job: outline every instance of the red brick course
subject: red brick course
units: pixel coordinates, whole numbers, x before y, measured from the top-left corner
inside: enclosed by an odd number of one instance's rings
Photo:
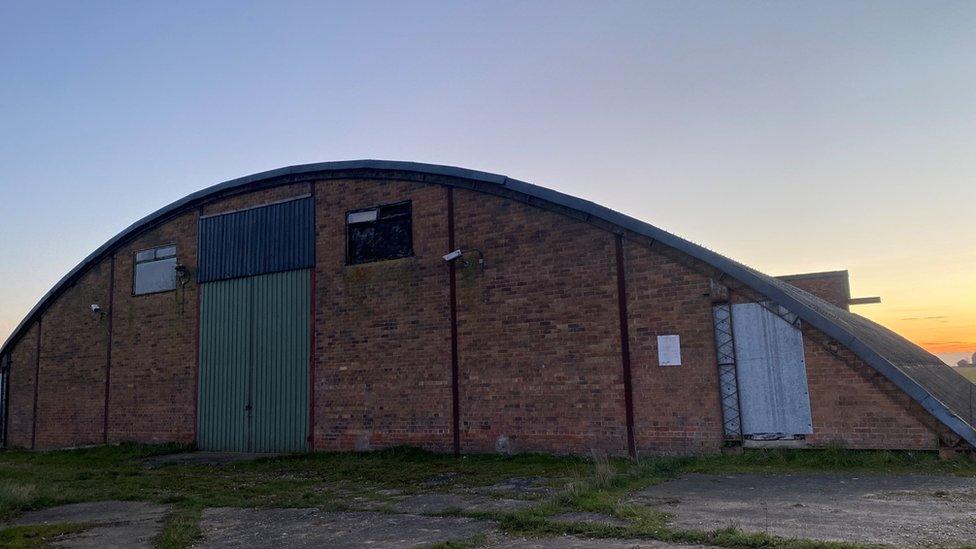
[[[9,417],[7,427],[8,447],[30,448],[32,441],[33,426],[35,378],[37,355],[38,324],[35,322],[20,341],[13,348],[11,355],[11,369],[9,377]]]
[[[833,271],[821,273],[814,273],[780,276],[778,278],[821,298],[830,303],[845,310],[849,310],[850,291],[849,286],[849,280],[847,271]]]
[[[196,263],[196,211],[191,211],[143,234],[116,251],[113,315],[113,337],[108,416],[108,441],[113,442],[127,441],[158,442],[193,442],[194,431],[197,313],[197,285],[193,282],[177,287],[177,291],[133,296],[133,273],[135,252],[150,248],[176,244],[178,262],[194,270]]]
[[[832,445],[864,449],[937,449],[940,431],[944,430],[921,406],[896,387],[881,374],[855,356],[849,350],[830,344],[827,337],[807,326],[804,330],[804,346],[814,434],[807,437],[810,444],[818,445]]]
[[[507,437],[514,451],[627,453],[614,233],[586,222],[511,199],[455,188],[456,245],[465,250],[465,263],[457,263],[457,286],[461,449],[465,452],[492,452],[499,437]],[[371,179],[339,179],[315,183],[316,214],[314,439],[316,450],[346,450],[408,444],[446,452],[452,448],[450,303],[447,266],[441,256],[448,252],[447,189],[437,184]],[[111,256],[102,260],[52,303],[43,315],[36,442],[38,448],[100,443],[104,434],[106,371],[109,346],[107,317],[92,314],[89,304],[98,302],[112,317],[111,360],[107,424],[109,441],[193,441],[195,434],[198,290],[194,281],[172,293],[132,296],[133,252],[175,242],[180,262],[195,270],[197,215],[231,211],[310,193],[307,181],[219,199],[182,213],[114,250],[114,293],[109,299]],[[709,290],[713,269],[670,248],[628,235],[623,244],[633,383],[635,438],[639,453],[690,453],[718,451],[722,443],[722,424]],[[942,428],[921,407],[848,351],[831,352],[827,337],[806,326],[804,336],[815,434],[807,439],[812,445],[838,444],[858,448],[936,449]],[[355,266],[345,266],[345,215],[346,211],[411,199],[415,257]],[[33,424],[36,323],[11,350],[9,445],[30,447]],[[658,366],[657,335],[680,335],[682,366]]]
[[[698,453],[718,450],[722,442],[723,427],[709,290],[709,277],[674,259],[676,252],[661,245],[649,246],[643,242],[625,241],[628,302],[634,382],[636,440],[639,451],[647,453]],[[682,366],[659,366],[657,336],[674,334],[680,337]]]
[[[106,315],[92,313],[92,303],[107,308],[109,297],[108,289],[111,260],[107,257],[82,276],[79,281],[58,298],[44,314],[42,323],[40,365],[39,369],[35,448],[50,448],[102,443],[104,413],[105,373],[108,339],[108,320]]]
[[[458,272],[461,438],[463,452],[492,451],[499,436],[507,436],[517,451],[585,452],[593,448],[619,454],[626,453],[626,431],[618,313],[614,235],[573,219],[507,199],[457,189],[455,196],[457,246],[467,250],[477,249],[484,253],[484,270],[477,264],[478,253],[471,251],[465,256],[470,265]]]
[[[319,183],[316,188],[316,373],[315,448],[322,450],[349,450],[357,446],[375,448],[405,444],[446,451],[451,445],[451,390],[450,386],[448,272],[441,257],[447,250],[446,188],[405,182],[381,182],[365,180],[340,180]],[[345,266],[345,213],[351,210],[403,201],[412,201],[414,257],[352,266]]]

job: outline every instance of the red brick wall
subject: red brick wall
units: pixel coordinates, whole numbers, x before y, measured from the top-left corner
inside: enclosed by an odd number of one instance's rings
[[[309,183],[297,183],[273,187],[228,197],[209,202],[200,208],[200,215],[208,215],[219,214],[281,201],[299,197],[310,194],[311,187]]]
[[[596,448],[620,454],[626,452],[626,431],[618,313],[614,239],[611,234],[584,223],[514,201],[463,190],[455,190],[457,245],[463,249],[478,248],[485,254],[484,272],[477,266],[475,253],[470,253],[471,266],[458,273],[461,437],[463,451],[492,451],[498,436],[507,436],[517,451],[585,452]]]
[[[934,449],[938,447],[938,429],[933,418],[919,405],[880,374],[846,349],[841,348],[838,356],[828,351],[823,344],[827,337],[807,326],[804,330],[804,343],[814,434],[807,437],[808,442],[815,445],[835,444],[851,448],[876,449]]]
[[[108,337],[108,317],[92,313],[90,306],[96,303],[108,311],[110,259],[105,259],[91,269],[53,303],[43,316],[41,335],[41,345],[36,427],[36,448],[50,448],[100,443],[103,439],[105,377]]]
[[[316,363],[315,449],[324,450],[352,450],[359,440],[360,447],[379,448],[392,445],[407,444],[440,450],[451,448],[451,407],[448,272],[441,257],[447,250],[446,188],[403,182],[380,182],[364,180],[340,180],[319,183],[316,188]],[[345,266],[345,212],[405,200],[412,201],[414,257],[354,266]]]
[[[196,212],[191,211],[141,235],[115,252],[115,268],[112,361],[110,375],[108,438],[110,442],[125,441],[159,442],[168,441],[192,442],[194,438],[197,312],[197,285],[191,282],[175,291],[144,295],[133,295],[133,273],[135,252],[155,247],[176,244],[178,262],[194,270],[196,263]]]
[[[30,447],[33,428],[34,400],[34,386],[36,366],[38,325],[36,321],[20,341],[13,348],[11,354],[11,368],[9,376],[9,399],[8,410],[9,416],[7,428],[8,447]]]
[[[504,198],[456,188],[456,239],[470,265],[459,265],[457,278],[462,450],[469,452],[492,451],[499,436],[508,436],[515,451],[586,452],[595,448],[622,455],[627,451],[614,236],[588,223]],[[316,183],[315,447],[325,450],[410,444],[443,451],[451,448],[451,379],[448,268],[440,257],[449,250],[446,187],[402,181],[347,179]],[[658,244],[648,247],[642,239],[624,241],[637,447],[641,453],[716,451],[722,443],[722,430],[708,285],[711,268]],[[177,292],[132,297],[132,254],[140,249],[176,242],[180,262],[195,268],[197,213],[194,209],[140,235],[115,252],[112,358],[108,424],[110,441],[133,440],[148,442],[193,440],[196,397],[197,289],[193,282]],[[91,314],[89,304],[98,303],[108,312],[109,258],[82,276],[44,313],[37,422],[38,448],[98,443],[102,441],[108,320]],[[939,427],[920,407],[861,362],[847,356],[853,367],[824,350],[823,336],[807,328],[805,340],[815,434],[811,444],[839,443],[857,448],[934,448]],[[405,200],[412,200],[415,257],[360,266],[345,266],[345,212]],[[9,444],[31,444],[36,325],[11,350]],[[198,209],[208,215],[309,193],[310,184],[300,183],[214,201]],[[681,336],[682,366],[657,366],[657,335]],[[483,269],[474,248],[484,253]]]
[[[828,302],[849,311],[850,292],[849,287],[849,279],[847,271],[833,271],[831,272],[802,274],[782,276],[778,278],[821,298]]]
[[[627,275],[628,306],[634,393],[636,440],[639,451],[651,453],[694,453],[716,450],[722,444],[723,428],[718,376],[709,292],[709,277],[673,259],[677,252],[660,245],[649,247],[644,243],[625,240],[625,268]],[[681,365],[676,367],[659,366],[657,335],[679,335],[681,350]]]

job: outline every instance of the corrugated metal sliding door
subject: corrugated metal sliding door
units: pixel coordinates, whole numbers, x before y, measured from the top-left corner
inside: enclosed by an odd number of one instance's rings
[[[252,313],[251,283],[249,279],[234,279],[202,285],[200,304],[201,323],[198,422],[198,445],[201,449],[243,452],[248,451],[248,379],[253,361],[251,339],[253,330]]]
[[[252,395],[253,411],[251,419],[252,438],[251,452],[290,452],[303,451],[307,449],[308,420],[309,312],[310,270],[300,270],[253,277],[253,352]]]
[[[738,382],[742,435],[763,436],[797,435],[813,433],[802,336],[800,329],[758,303],[733,304],[732,321]]]
[[[198,397],[198,446],[205,450],[263,452],[296,452],[308,449],[308,384],[311,269],[314,263],[314,232],[311,200],[307,198],[200,219],[198,279],[201,283],[199,392]]]

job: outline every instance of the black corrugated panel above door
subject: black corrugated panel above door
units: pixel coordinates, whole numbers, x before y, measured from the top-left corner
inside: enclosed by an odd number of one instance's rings
[[[314,267],[314,206],[311,196],[259,207],[201,218],[198,230],[198,266],[197,281],[201,283]]]

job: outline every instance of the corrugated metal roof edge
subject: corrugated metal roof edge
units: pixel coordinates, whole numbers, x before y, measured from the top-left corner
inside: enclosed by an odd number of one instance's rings
[[[66,275],[35,305],[0,348],[0,355],[5,354],[10,346],[23,335],[38,314],[78,276],[107,253],[120,245],[130,236],[185,207],[225,191],[262,181],[293,175],[316,172],[370,169],[412,172],[479,181],[499,185],[520,193],[593,216],[632,232],[649,237],[709,264],[790,310],[804,320],[845,346],[910,396],[936,418],[971,445],[976,447],[976,429],[963,420],[916,381],[840,325],[830,321],[827,317],[769,283],[745,266],[713,251],[649,224],[589,201],[502,175],[456,167],[401,161],[369,160],[351,160],[289,166],[223,182],[193,193],[146,216],[131,225],[97,249]]]

